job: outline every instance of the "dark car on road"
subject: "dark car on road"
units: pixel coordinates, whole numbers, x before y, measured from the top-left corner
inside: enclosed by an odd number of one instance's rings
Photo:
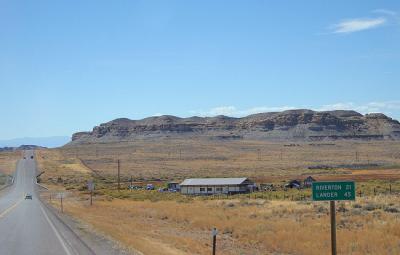
[[[32,200],[32,195],[30,194],[26,194],[25,196],[25,200],[28,199]]]

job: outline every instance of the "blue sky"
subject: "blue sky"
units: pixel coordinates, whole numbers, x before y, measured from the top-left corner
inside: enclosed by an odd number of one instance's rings
[[[191,1],[99,1],[39,1],[0,0],[0,118],[1,122],[0,139],[30,136],[36,137],[62,135],[70,135],[76,131],[89,130],[95,125],[120,117],[136,119],[152,115],[169,114],[181,116],[225,114],[239,116],[262,111],[273,111],[296,108],[309,108],[318,110],[341,109],[354,109],[363,113],[380,111],[400,120],[400,1],[394,1]]]

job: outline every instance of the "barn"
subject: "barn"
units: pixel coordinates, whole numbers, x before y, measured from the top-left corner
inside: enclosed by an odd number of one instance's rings
[[[180,185],[181,191],[182,194],[195,195],[202,195],[225,194],[229,194],[248,193],[254,191],[256,187],[255,183],[248,179],[249,178],[201,178],[187,179],[183,181]]]

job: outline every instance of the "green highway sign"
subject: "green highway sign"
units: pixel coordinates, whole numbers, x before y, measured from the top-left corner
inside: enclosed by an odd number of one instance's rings
[[[332,201],[355,200],[355,185],[354,181],[328,181],[324,182],[312,182],[312,195],[313,201]]]

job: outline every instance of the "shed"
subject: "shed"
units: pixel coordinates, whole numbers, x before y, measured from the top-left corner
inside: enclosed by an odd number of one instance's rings
[[[312,176],[308,176],[308,177],[304,179],[303,183],[304,187],[307,187],[308,188],[312,186],[312,183],[316,181]]]
[[[176,190],[176,191],[180,190],[180,186],[179,182],[170,182],[167,184],[167,188],[170,190]]]
[[[199,195],[226,194],[230,194],[247,193],[254,191],[256,187],[255,183],[247,178],[243,177],[244,178],[203,178],[187,179],[183,181],[180,185],[181,191],[182,194]]]

